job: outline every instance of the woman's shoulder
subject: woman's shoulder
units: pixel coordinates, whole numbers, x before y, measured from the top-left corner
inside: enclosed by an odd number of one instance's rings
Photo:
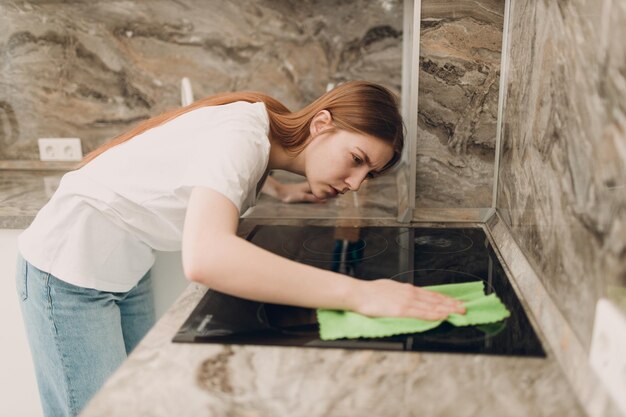
[[[230,127],[238,129],[248,128],[254,130],[260,129],[267,133],[269,130],[269,117],[266,110],[265,104],[261,102],[252,103],[244,101],[237,101],[235,102],[214,106],[203,106],[188,112],[190,119],[194,119],[198,122],[204,125],[210,125],[224,127]]]
[[[194,110],[195,114],[184,128],[189,133],[188,138],[192,142],[198,139],[201,146],[214,146],[218,144],[221,150],[226,151],[227,148],[240,151],[244,148],[258,148],[259,146],[263,149],[270,147],[269,138],[269,118],[266,112],[264,103],[252,103],[240,101],[222,105],[202,107]],[[214,140],[206,141],[207,137]]]

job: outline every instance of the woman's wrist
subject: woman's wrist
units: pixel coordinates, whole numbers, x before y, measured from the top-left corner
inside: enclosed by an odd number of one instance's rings
[[[342,299],[345,306],[344,309],[356,312],[358,312],[363,302],[364,296],[367,289],[367,281],[362,280],[346,276],[347,280],[345,281],[345,285],[341,286],[339,290],[343,292],[340,298]]]
[[[262,188],[262,192],[274,198],[278,199],[282,199],[283,190],[282,183],[281,183],[270,176],[268,176]]]
[[[284,195],[284,184],[281,183],[277,181],[274,181],[273,185],[274,189],[274,197],[278,199],[279,200],[283,201]]]

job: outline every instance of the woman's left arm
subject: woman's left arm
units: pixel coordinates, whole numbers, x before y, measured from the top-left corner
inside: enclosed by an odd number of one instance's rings
[[[327,201],[325,200],[316,198],[311,192],[310,186],[306,181],[298,183],[284,184],[276,180],[270,176],[268,176],[262,188],[262,192],[285,203],[295,203],[304,202],[321,203]]]

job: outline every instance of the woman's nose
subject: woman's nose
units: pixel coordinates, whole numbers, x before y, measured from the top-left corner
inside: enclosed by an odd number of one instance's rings
[[[345,180],[345,182],[348,186],[351,191],[358,191],[362,183],[367,175],[367,171],[363,173],[358,172],[354,173]]]

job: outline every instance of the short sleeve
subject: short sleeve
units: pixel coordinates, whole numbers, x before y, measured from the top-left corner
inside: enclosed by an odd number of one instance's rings
[[[192,188],[199,186],[211,188],[228,198],[237,208],[241,215],[245,201],[256,195],[256,188],[264,173],[269,159],[269,141],[265,133],[257,129],[223,127],[213,132],[209,137],[199,138],[193,148],[193,152],[177,183],[175,191],[176,194],[188,196]]]

